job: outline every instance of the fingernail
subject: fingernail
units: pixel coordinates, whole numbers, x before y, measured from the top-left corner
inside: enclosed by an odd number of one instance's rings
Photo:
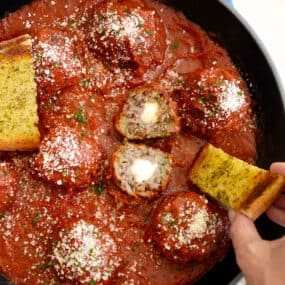
[[[228,216],[231,222],[233,222],[236,216],[236,212],[234,210],[230,209],[228,213]]]

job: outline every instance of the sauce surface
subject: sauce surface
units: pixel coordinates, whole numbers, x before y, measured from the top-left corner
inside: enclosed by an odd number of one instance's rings
[[[225,237],[217,250],[207,250],[208,258],[203,261],[193,261],[183,264],[172,262],[163,255],[153,240],[149,239],[147,233],[151,227],[153,211],[166,195],[199,190],[190,185],[187,177],[192,162],[200,148],[208,141],[241,159],[253,163],[256,158],[256,126],[249,92],[244,82],[225,51],[210,39],[207,34],[180,13],[158,2],[133,0],[123,1],[59,0],[55,1],[37,0],[1,20],[0,25],[0,40],[5,40],[28,32],[33,38],[40,125],[42,141],[38,153],[0,153],[0,189],[3,194],[0,199],[0,271],[15,284],[77,284],[73,281],[59,276],[56,271],[57,266],[53,260],[53,249],[60,238],[58,233],[81,220],[90,222],[116,242],[120,254],[114,249],[114,257],[117,261],[116,275],[107,268],[112,284],[191,284],[225,257],[229,244],[227,226],[223,229]],[[181,123],[181,131],[176,135],[166,138],[144,141],[148,145],[160,149],[170,154],[174,161],[171,177],[167,187],[156,200],[134,199],[121,191],[110,177],[109,163],[114,152],[124,139],[114,128],[114,121],[128,98],[129,90],[146,85],[156,86],[170,94],[177,107]],[[91,281],[83,284],[97,284]]]

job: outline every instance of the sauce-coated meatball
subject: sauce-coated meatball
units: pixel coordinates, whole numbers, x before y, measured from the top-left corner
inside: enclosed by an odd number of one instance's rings
[[[53,249],[53,253],[52,258],[54,262],[54,267],[60,277],[83,284],[110,284],[111,280],[116,276],[118,268],[121,264],[121,260],[118,255],[119,248],[110,233],[106,230],[100,229],[90,223],[88,223],[83,220],[79,220],[79,221],[66,228],[62,229],[59,233],[59,239]]]
[[[88,25],[83,26],[89,48],[95,56],[100,58],[105,65],[111,68],[135,71],[135,74],[141,77],[149,69],[154,69],[156,65],[162,63],[164,56],[166,45],[166,38],[164,28],[156,11],[148,8],[144,1],[104,1],[95,8],[88,12],[85,18],[89,20]],[[129,80],[128,76],[126,79]]]
[[[59,126],[49,132],[45,137],[41,143],[39,153],[35,158],[32,165],[38,176],[56,185],[74,188],[79,187],[87,187],[91,182],[91,178],[97,174],[102,158],[102,151],[95,141],[86,137],[82,137],[80,132],[76,132],[76,129],[73,129],[67,126]]]
[[[183,192],[167,196],[160,202],[153,216],[151,224],[151,234],[152,238],[156,243],[163,254],[170,260],[177,263],[186,263],[192,261],[202,261],[206,259],[219,248],[224,241],[228,239],[227,232],[228,223],[226,213],[219,208],[211,204],[205,197],[192,192]]]
[[[186,84],[187,87],[177,98],[180,114],[182,118],[182,125],[185,131],[202,138],[210,139],[213,131],[218,129],[231,128],[239,129],[245,125],[250,116],[250,100],[245,91],[246,91],[244,84],[233,72],[218,68],[212,68],[203,70],[199,73],[190,76]]]
[[[34,38],[34,60],[36,71],[36,81],[39,87],[44,90],[57,90],[65,88],[65,87],[75,85],[80,82],[85,70],[84,63],[86,52],[84,48],[84,42],[79,39],[79,35],[65,31],[51,28],[46,28],[39,31]]]

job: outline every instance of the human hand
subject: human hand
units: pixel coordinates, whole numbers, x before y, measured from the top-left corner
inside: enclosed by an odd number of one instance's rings
[[[259,235],[253,222],[245,216],[230,209],[229,216],[232,223],[231,228],[231,236],[236,256],[237,262],[245,277],[248,285],[285,285],[285,272],[284,268],[285,254],[285,235],[283,238],[272,241],[264,241]],[[273,211],[273,217],[277,218]]]
[[[267,211],[267,216],[273,221],[285,227],[285,194],[280,194],[279,198],[278,198],[275,202]],[[273,163],[270,168],[270,171],[283,176],[285,177],[285,163]]]

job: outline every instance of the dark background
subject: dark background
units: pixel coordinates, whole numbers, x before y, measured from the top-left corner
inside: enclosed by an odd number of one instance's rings
[[[215,35],[214,39],[227,49],[234,62],[238,67],[242,75],[248,84],[252,82],[251,92],[254,98],[257,102],[257,111],[259,119],[259,125],[263,134],[258,144],[259,158],[258,165],[263,167],[268,168],[271,162],[276,161],[285,161],[285,97],[284,93],[282,101],[282,91],[276,79],[275,73],[272,69],[272,63],[261,46],[257,44],[255,36],[250,34],[246,26],[242,24],[243,20],[237,15],[218,1],[210,0],[167,0],[162,2],[169,4],[178,9],[183,11],[188,18],[198,24],[212,35]],[[214,284],[225,285],[229,283],[239,271],[235,261],[232,249],[227,258],[196,283],[199,285],[205,285]],[[282,236],[285,232],[284,228],[278,226],[269,221],[264,215],[256,223],[259,231],[262,236],[267,239],[274,239]],[[9,11],[13,11],[24,4],[31,2],[27,0],[9,0],[9,3],[3,1],[0,5],[0,17],[5,16]],[[4,285],[8,284],[0,275],[0,285]]]

